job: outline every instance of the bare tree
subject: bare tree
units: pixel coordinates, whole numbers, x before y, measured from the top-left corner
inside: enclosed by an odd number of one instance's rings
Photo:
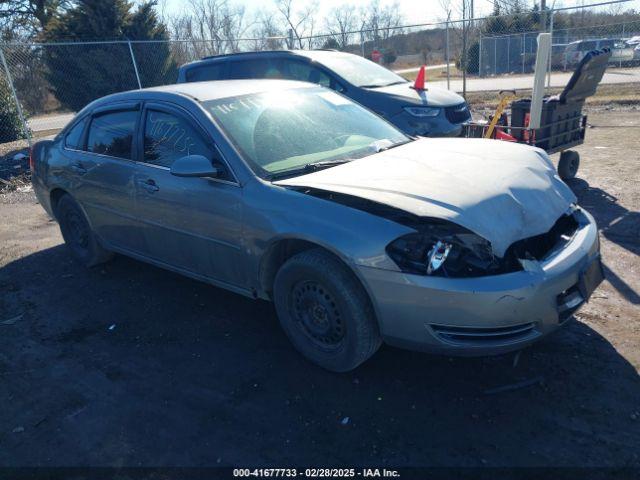
[[[335,8],[329,11],[328,15],[325,19],[325,27],[328,33],[332,34],[336,40],[340,49],[345,49],[351,40],[352,34],[358,27],[358,20],[355,7],[351,5],[346,4]]]
[[[3,25],[26,32],[27,34],[34,35],[42,32],[50,21],[63,10],[69,6],[71,2],[68,0],[0,0],[0,21]]]
[[[312,37],[315,25],[315,14],[318,8],[317,2],[311,2],[301,9],[296,8],[293,0],[275,0],[275,4],[276,8],[283,18],[288,28],[293,34],[295,41],[300,49],[304,48],[304,44],[303,40],[307,39],[307,43],[310,49],[313,41]]]
[[[218,54],[241,51],[240,40],[251,26],[246,20],[244,6],[230,5],[227,0],[190,0],[182,13],[167,19],[174,38],[190,41],[190,46],[195,56],[202,56],[208,54]]]
[[[281,22],[278,22],[273,12],[263,11],[256,17],[251,33],[251,36],[256,39],[254,42],[253,48],[258,51],[267,50],[275,50],[282,49],[285,45],[286,36]]]
[[[390,5],[387,5],[380,10],[379,26],[382,31],[382,38],[385,40],[391,36],[398,33],[402,33],[402,31],[399,27],[403,24],[403,19],[398,1],[397,1]]]
[[[363,7],[361,11],[361,21],[362,29],[367,31],[365,37],[371,40],[375,43],[386,39],[395,34],[400,32],[399,26],[403,23],[403,19],[399,5],[397,1],[392,4],[381,7],[379,0],[372,0],[369,4]]]

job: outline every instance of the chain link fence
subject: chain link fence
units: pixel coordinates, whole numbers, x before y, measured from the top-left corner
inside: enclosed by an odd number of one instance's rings
[[[549,30],[552,35],[552,48],[550,64],[551,71],[565,71],[573,69],[585,53],[590,50],[607,47],[613,50],[610,66],[629,67],[640,64],[640,50],[634,50],[637,45],[632,39],[640,36],[640,21],[631,21],[622,23],[559,29],[552,29],[551,23]],[[483,76],[533,72],[537,50],[537,36],[539,31],[526,32],[487,36],[480,35],[478,42],[478,73]]]
[[[640,14],[626,14],[624,22],[616,21],[620,16],[586,17],[590,24],[559,27],[576,18],[559,15],[549,14],[549,18],[537,19],[537,23],[510,15],[418,25],[409,25],[320,35],[295,39],[291,36],[231,40],[211,40],[129,41],[70,43],[16,43],[0,44],[0,143],[55,132],[64,126],[78,110],[94,99],[116,92],[175,83],[180,65],[208,56],[226,53],[282,49],[302,46],[306,48],[333,48],[370,58],[410,79],[416,75],[420,65],[427,64],[427,80],[445,88],[461,91],[510,89],[516,83],[529,86],[535,60],[538,34],[542,31],[552,32],[553,48],[550,68],[555,71],[571,70],[582,54],[591,49],[608,46],[614,50],[612,66],[630,69],[625,81],[640,82]]]

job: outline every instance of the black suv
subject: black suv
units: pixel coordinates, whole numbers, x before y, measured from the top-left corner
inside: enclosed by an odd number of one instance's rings
[[[419,91],[413,88],[413,84],[390,70],[357,55],[329,50],[288,50],[231,54],[209,57],[181,66],[177,83],[231,79],[270,78],[289,79],[316,83],[340,92],[382,116],[410,135],[443,136],[458,136],[464,123],[472,117],[463,97],[449,90],[427,86],[426,90]]]

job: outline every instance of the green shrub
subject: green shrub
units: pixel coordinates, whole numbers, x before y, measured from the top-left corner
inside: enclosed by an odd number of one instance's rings
[[[397,55],[396,51],[392,49],[389,49],[384,51],[383,56],[383,62],[388,65],[394,63],[397,59]]]
[[[81,43],[73,44],[65,43],[45,48],[44,57],[48,71],[47,78],[57,99],[64,108],[77,111],[93,100],[109,94],[138,88],[130,51],[127,43],[93,44]],[[81,41],[94,39],[165,40],[169,38],[167,30],[154,11],[155,1],[147,1],[136,5],[130,0],[78,0],[75,6],[50,23],[45,34],[47,41]],[[177,69],[167,43],[133,44],[142,87],[146,87],[175,82]]]
[[[456,66],[459,70],[463,70],[463,61],[466,65],[466,72],[469,74],[479,74],[479,60],[480,50],[478,41],[474,41],[468,48],[466,62],[462,55],[456,59]]]
[[[0,143],[4,143],[26,138],[27,132],[22,123],[16,104],[9,88],[4,81],[0,78]]]

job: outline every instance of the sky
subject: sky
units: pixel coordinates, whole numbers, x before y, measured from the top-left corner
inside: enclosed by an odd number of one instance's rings
[[[434,22],[444,20],[446,16],[439,0],[396,0],[408,24],[414,24]],[[318,0],[319,10],[318,15],[321,19],[333,8],[346,4],[358,7],[368,4],[371,0]],[[247,13],[255,13],[266,6],[273,11],[273,0],[228,0],[230,4],[244,5]],[[493,0],[474,0],[475,17],[479,17],[490,14],[493,8]],[[585,4],[599,3],[607,0],[555,0],[556,8],[567,7]],[[182,0],[163,0],[167,13],[179,13],[186,1]],[[640,0],[633,0],[624,5],[624,9],[633,8],[640,11]],[[303,6],[312,0],[294,0],[294,5]],[[379,0],[381,5],[393,4],[395,0]],[[534,4],[534,0],[525,0],[530,7]],[[450,0],[450,5],[455,6],[457,0]],[[547,0],[547,5],[552,5],[554,0]],[[451,18],[456,19],[455,10]]]

